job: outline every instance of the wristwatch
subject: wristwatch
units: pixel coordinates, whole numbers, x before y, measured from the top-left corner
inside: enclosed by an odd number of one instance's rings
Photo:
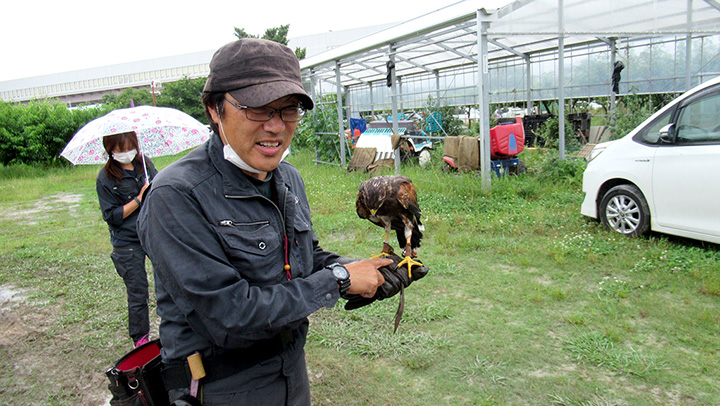
[[[343,265],[338,263],[334,263],[327,267],[331,269],[337,281],[339,288],[340,294],[343,295],[349,290],[351,283],[350,279],[350,275],[347,269]]]

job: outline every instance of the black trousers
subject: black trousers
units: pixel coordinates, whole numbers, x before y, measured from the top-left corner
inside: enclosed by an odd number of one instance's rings
[[[239,406],[252,405],[275,406],[311,406],[311,400],[309,383],[302,341],[299,345],[294,345],[280,355],[275,356],[225,378],[208,383],[201,383],[199,397],[202,401],[204,406]],[[170,390],[168,394],[171,403],[183,395],[189,393],[189,388]]]
[[[149,323],[149,307],[148,303],[149,293],[148,281],[145,263],[146,254],[141,245],[139,243],[120,247],[114,247],[111,256],[117,272],[123,279],[126,287],[128,306],[128,331],[130,336],[134,342],[140,339],[145,335],[149,333],[150,328]]]

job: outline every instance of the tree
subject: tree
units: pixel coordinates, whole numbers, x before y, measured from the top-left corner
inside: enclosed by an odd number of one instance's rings
[[[206,79],[204,77],[192,79],[186,77],[178,81],[166,83],[163,86],[162,92],[157,99],[157,106],[171,107],[182,111],[202,122],[207,123],[205,112],[200,98]]]
[[[287,36],[289,29],[289,24],[285,25],[280,25],[282,26],[267,29],[262,37],[264,39],[271,40],[282,44],[287,46],[288,42]]]
[[[109,105],[114,109],[121,108],[127,108],[131,107],[131,99],[134,106],[147,105],[153,105],[152,95],[149,89],[144,88],[140,89],[135,89],[129,88],[124,90],[119,94],[105,94],[102,99],[102,104]]]
[[[262,37],[258,37],[257,35],[252,35],[248,33],[242,28],[234,27],[234,34],[238,39],[249,38],[261,38],[277,42],[284,45],[288,45],[287,33],[288,34],[290,25],[289,24],[267,29]],[[305,58],[306,54],[306,48],[296,47],[295,52],[296,56],[299,60]]]
[[[296,47],[295,50],[296,57],[300,60],[304,59],[306,56],[306,48],[304,48]]]
[[[235,27],[234,29],[235,33],[234,35],[239,39],[250,38],[258,38],[258,36],[255,36],[248,33],[242,28]]]

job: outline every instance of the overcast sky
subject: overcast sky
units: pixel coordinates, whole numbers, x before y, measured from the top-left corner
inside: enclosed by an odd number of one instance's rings
[[[235,39],[234,27],[244,28],[249,34],[262,35],[267,28],[290,24],[289,38],[359,27],[403,21],[461,1],[457,0],[371,0],[349,1],[327,0],[211,0],[207,1],[161,0],[18,0],[3,4],[3,21],[0,25],[0,81],[16,79],[201,51],[213,50]],[[496,0],[466,0],[482,6]]]

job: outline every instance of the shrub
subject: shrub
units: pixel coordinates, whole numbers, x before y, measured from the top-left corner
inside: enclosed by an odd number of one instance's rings
[[[544,148],[559,149],[559,117],[551,117],[540,126],[539,135],[544,140]],[[565,135],[565,146],[566,150],[575,148],[576,150],[579,146],[579,141],[573,132],[572,125],[566,120],[564,129]]]
[[[540,176],[541,178],[555,182],[564,182],[575,185],[582,185],[582,177],[587,164],[586,160],[579,158],[574,158],[566,157],[565,159],[561,159],[556,156],[548,156],[541,166],[541,171]]]
[[[67,143],[78,130],[89,121],[106,113],[108,109],[100,108],[80,109],[70,110],[62,103],[55,101],[33,101],[28,104],[15,104],[0,102],[0,164],[4,165],[15,164],[52,164],[61,162],[66,163],[59,155]]]
[[[315,149],[316,153],[318,159],[329,162],[339,162],[340,148],[340,141],[337,131],[338,126],[337,122],[338,118],[335,100],[338,98],[334,95],[327,95],[315,101],[315,108],[307,113],[304,119],[297,128],[293,141],[293,145],[301,149]]]
[[[566,157],[565,159],[560,159],[556,150],[525,150],[520,157],[526,164],[530,175],[536,176],[545,181],[549,181],[553,183],[565,183],[578,186],[582,185],[582,178],[587,162],[583,159]]]
[[[611,134],[611,139],[619,139],[635,128],[656,111],[676,97],[678,95],[666,93],[665,94],[643,95],[639,95],[632,93],[619,99],[614,113],[610,117],[607,127]]]

